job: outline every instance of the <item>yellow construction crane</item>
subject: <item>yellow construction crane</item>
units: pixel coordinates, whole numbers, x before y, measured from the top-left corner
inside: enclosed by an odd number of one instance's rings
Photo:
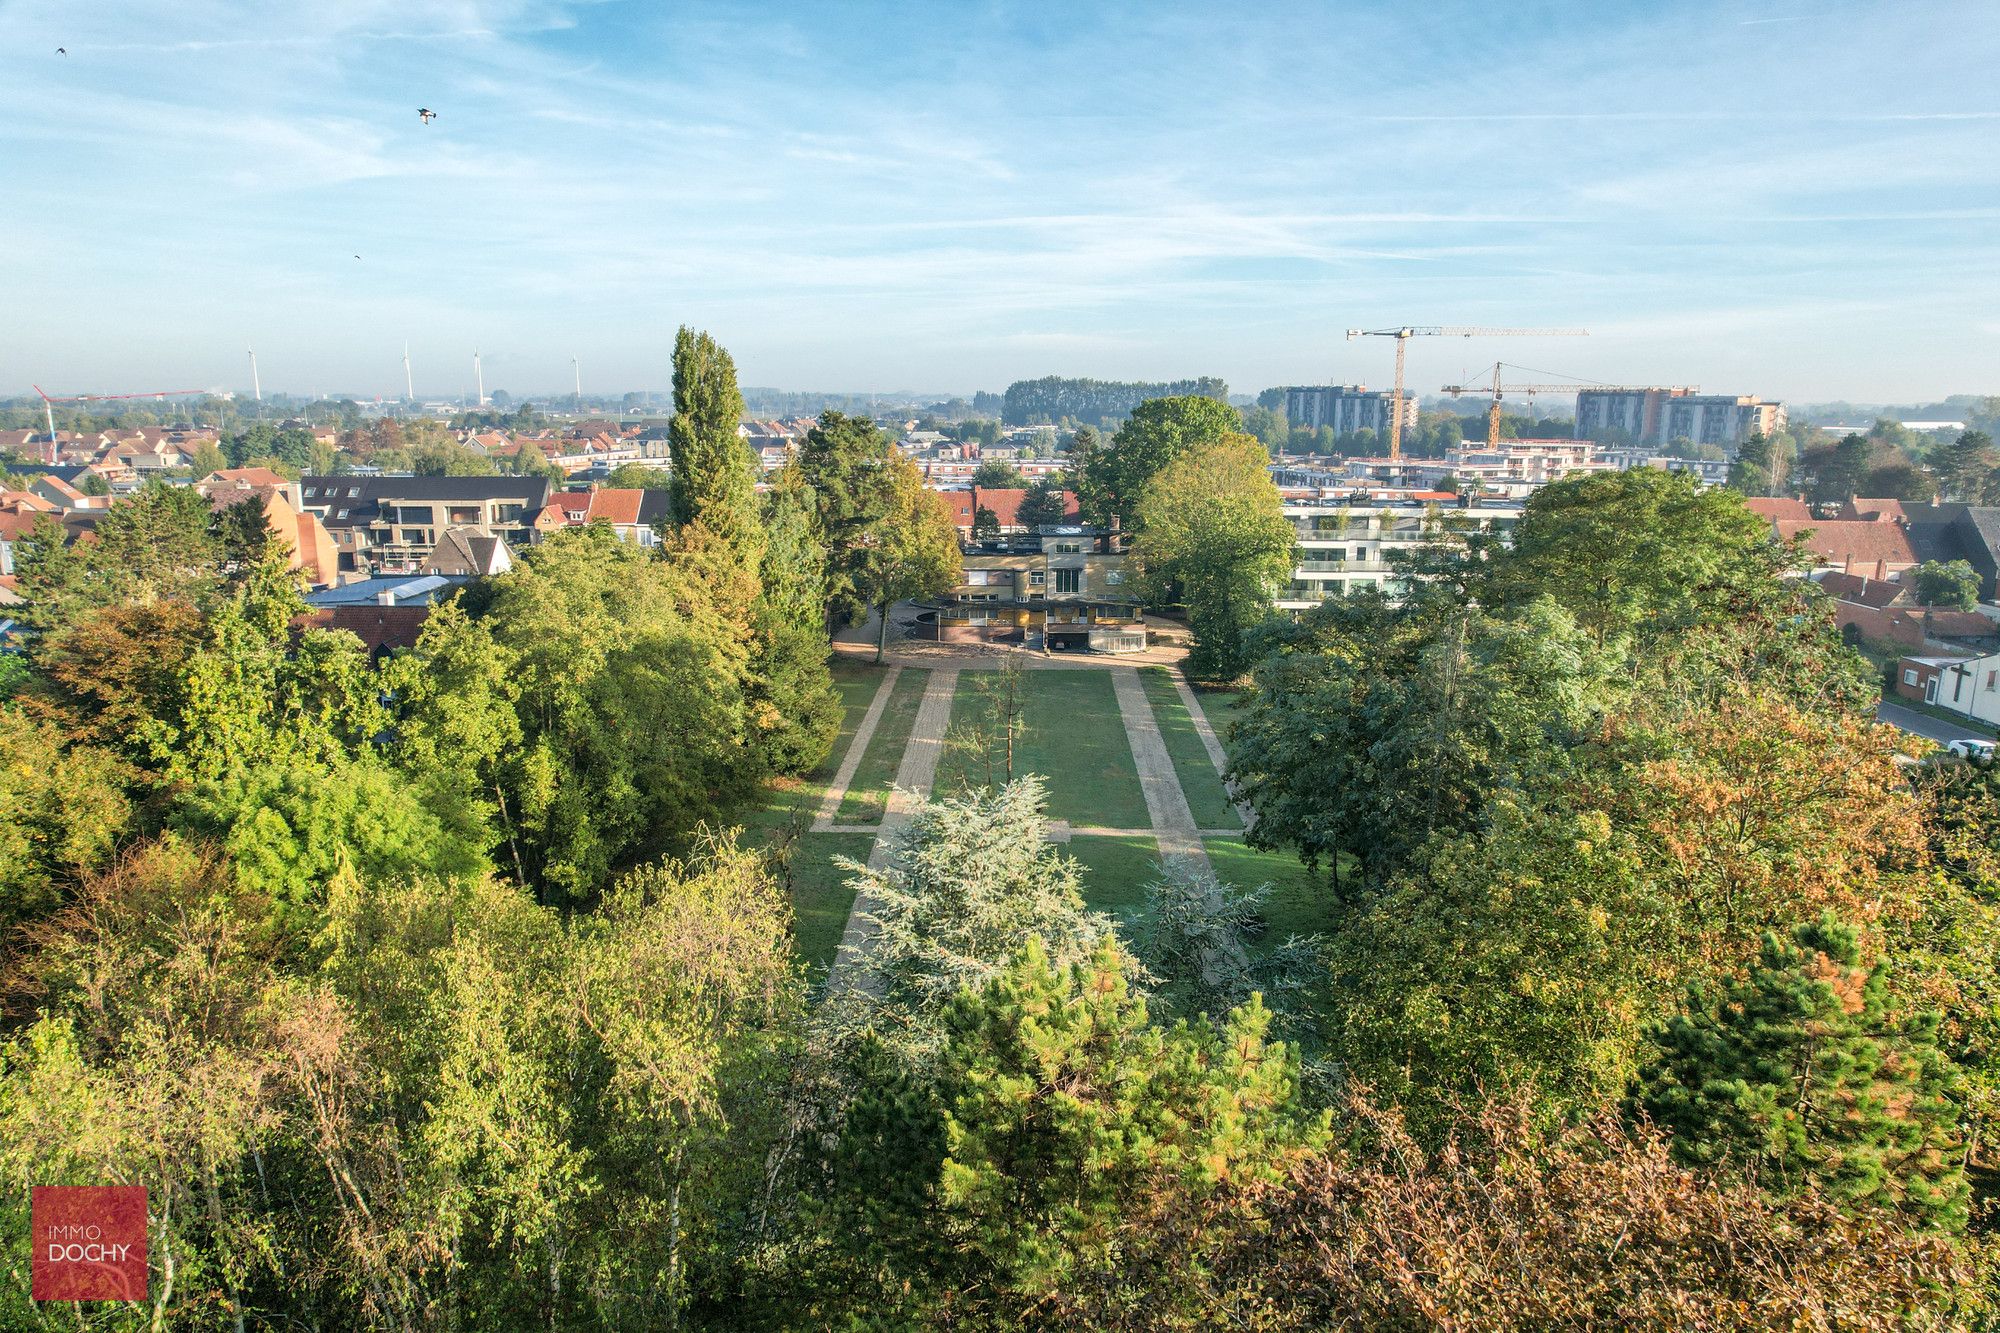
[[[1587,330],[1579,329],[1466,327],[1462,326],[1405,326],[1396,328],[1372,330],[1349,329],[1346,336],[1350,340],[1367,335],[1395,338],[1396,353],[1394,385],[1395,395],[1391,416],[1389,459],[1393,461],[1400,459],[1400,444],[1402,431],[1406,344],[1408,339],[1419,336],[1501,337],[1564,337],[1587,336]]]
[[[1584,382],[1503,384],[1500,377],[1505,364],[1497,362],[1493,365],[1491,385],[1442,385],[1442,391],[1455,397],[1468,393],[1491,394],[1488,416],[1487,445],[1492,446],[1499,442],[1502,411],[1502,396],[1506,393],[1575,393],[1581,391],[1635,392],[1661,391],[1678,394],[1701,392],[1699,385],[1637,385]],[[1515,366],[1518,371],[1531,368]]]

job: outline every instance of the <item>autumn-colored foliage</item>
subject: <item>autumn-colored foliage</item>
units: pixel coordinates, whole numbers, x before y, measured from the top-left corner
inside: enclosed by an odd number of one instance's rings
[[[1132,1223],[1133,1264],[1070,1296],[1041,1326],[1096,1329],[1437,1330],[1453,1333],[1563,1329],[1919,1329],[1960,1327],[1962,1290],[1972,1275],[1951,1242],[1909,1234],[1878,1218],[1852,1218],[1816,1195],[1775,1203],[1747,1184],[1717,1182],[1675,1162],[1663,1137],[1603,1113],[1556,1139],[1537,1137],[1527,1105],[1495,1102],[1465,1118],[1439,1151],[1425,1152],[1393,1114],[1357,1097],[1347,1107],[1357,1146],[1310,1157],[1276,1181],[1202,1209],[1169,1207]]]

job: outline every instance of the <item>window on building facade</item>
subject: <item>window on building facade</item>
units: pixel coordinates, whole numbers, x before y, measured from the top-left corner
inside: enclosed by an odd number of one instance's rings
[[[1080,592],[1080,571],[1073,569],[1062,569],[1056,571],[1056,592],[1066,594],[1074,594]]]
[[[1913,669],[1906,669],[1903,674],[1904,683],[1913,686],[1917,683],[1917,672]]]
[[[1032,571],[1029,577],[1030,585],[1036,587],[1041,587],[1045,585],[1045,573],[1042,571]]]

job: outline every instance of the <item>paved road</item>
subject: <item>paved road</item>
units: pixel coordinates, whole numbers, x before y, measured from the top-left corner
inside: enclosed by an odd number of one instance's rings
[[[1955,739],[1989,739],[1986,735],[1959,724],[1885,700],[1878,707],[1877,720],[1942,744]]]

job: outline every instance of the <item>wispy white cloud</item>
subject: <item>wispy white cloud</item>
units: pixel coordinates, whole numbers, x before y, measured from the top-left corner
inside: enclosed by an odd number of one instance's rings
[[[252,332],[277,365],[322,361],[326,380],[400,373],[375,347],[385,326],[408,331],[432,364],[456,366],[471,343],[510,348],[525,382],[538,355],[563,371],[574,348],[604,376],[657,381],[664,328],[685,317],[712,322],[763,382],[829,382],[876,367],[965,387],[1061,366],[1101,375],[1209,367],[1251,384],[1374,365],[1325,331],[1372,319],[1601,325],[1591,357],[1605,373],[1701,378],[1757,371],[1754,391],[1783,392],[1839,377],[1969,379],[1995,361],[1989,315],[2000,294],[1988,244],[2000,207],[1989,98],[1931,76],[1939,48],[1969,68],[2000,60],[2000,21],[1974,2],[1763,15],[1717,0],[1612,13],[1562,29],[1466,0],[1342,15],[1288,0],[1226,21],[1194,2],[1111,0],[1104,7],[716,4],[699,12],[544,0],[363,0],[312,9],[187,0],[170,11],[18,0],[0,10],[0,155],[23,190],[53,206],[7,218],[8,299],[85,311],[88,337],[50,339],[0,321],[0,368],[68,361],[100,377],[206,357],[228,375]],[[1873,317],[1941,325],[1937,342],[1881,344],[1851,332]],[[1766,371],[1697,331],[1710,310],[1717,329],[1751,332]],[[78,55],[66,64],[27,55],[54,33]],[[419,127],[417,104],[446,113]]]

